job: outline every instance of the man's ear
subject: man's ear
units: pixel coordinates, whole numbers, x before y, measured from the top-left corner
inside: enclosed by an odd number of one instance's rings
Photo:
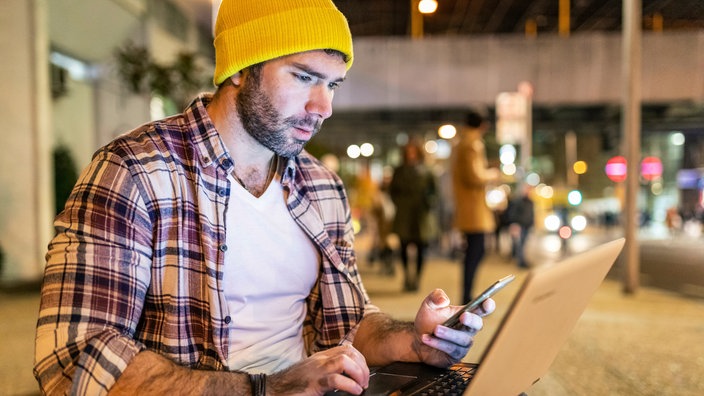
[[[242,82],[243,78],[243,72],[241,71],[229,77],[230,80],[234,86],[239,88]]]

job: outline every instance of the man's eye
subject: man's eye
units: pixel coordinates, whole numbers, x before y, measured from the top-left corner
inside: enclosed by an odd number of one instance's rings
[[[328,87],[332,90],[337,90],[335,89],[339,88],[340,84],[335,82],[331,82],[333,83],[329,83]]]
[[[295,74],[296,78],[304,82],[308,82],[312,81],[312,77],[308,75],[299,74]]]

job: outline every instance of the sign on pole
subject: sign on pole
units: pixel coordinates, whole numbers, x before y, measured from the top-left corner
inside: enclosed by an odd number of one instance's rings
[[[497,119],[496,123],[497,143],[502,144],[521,145],[521,164],[525,172],[530,169],[530,159],[532,155],[532,105],[533,87],[529,82],[523,81],[518,86],[518,92],[503,92],[498,95],[496,101],[496,109]]]
[[[496,103],[497,125],[496,123],[497,140],[499,144],[520,144],[524,139],[527,134],[527,125],[526,121],[527,111],[527,102],[525,96],[517,92],[502,92],[497,96]]]

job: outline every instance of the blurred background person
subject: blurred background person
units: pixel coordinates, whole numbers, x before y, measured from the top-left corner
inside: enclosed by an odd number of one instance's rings
[[[454,216],[454,203],[452,183],[452,175],[449,168],[449,164],[444,164],[441,166],[436,166],[436,177],[437,185],[436,214],[438,230],[437,235],[437,249],[439,254],[452,260],[459,258],[463,251],[463,237],[459,231],[453,226]]]
[[[676,206],[674,206],[667,209],[666,214],[665,223],[669,232],[669,236],[676,236],[680,231],[682,227],[682,219]]]
[[[510,235],[508,235],[508,231],[507,214],[506,210],[508,205],[508,200],[507,200],[496,205],[492,210],[495,222],[495,226],[492,237],[493,237],[493,244],[494,252],[498,255],[502,254],[503,244],[502,239],[508,238],[508,240],[503,242],[510,242]]]
[[[534,224],[534,204],[530,196],[530,186],[525,184],[518,187],[516,194],[509,202],[504,214],[504,222],[507,224],[512,243],[511,254],[519,268],[527,268],[528,265],[525,259],[525,245],[528,235]]]
[[[400,243],[400,256],[404,271],[404,291],[413,291],[417,290],[424,262],[427,246],[436,231],[433,207],[436,199],[436,185],[433,174],[429,168],[425,166],[422,146],[413,140],[404,146],[402,164],[394,169],[389,188],[389,192],[396,211],[392,229],[399,239]],[[415,271],[409,266],[409,252],[412,247],[415,251]]]
[[[366,164],[362,164],[355,175],[355,179],[350,192],[350,199],[354,217],[359,221],[359,226],[361,230],[373,230],[373,226],[372,210],[373,201],[379,187],[372,177],[370,167]]]
[[[386,276],[391,276],[395,274],[395,269],[393,261],[393,249],[391,240],[393,236],[392,226],[395,215],[395,207],[389,194],[389,186],[393,170],[389,168],[384,170],[383,178],[372,199],[371,208],[371,215],[373,222],[373,239],[369,257],[369,263],[371,264],[378,259],[380,263],[379,274]]]
[[[463,281],[463,300],[468,301],[473,297],[472,290],[475,275],[479,265],[485,253],[485,234],[495,232],[495,221],[494,214],[486,202],[486,185],[498,179],[498,170],[494,168],[488,168],[486,153],[483,137],[488,128],[488,124],[484,116],[476,111],[470,111],[466,119],[466,127],[459,132],[459,141],[453,151],[451,164],[455,209],[454,226],[464,234],[465,240],[464,270]]]

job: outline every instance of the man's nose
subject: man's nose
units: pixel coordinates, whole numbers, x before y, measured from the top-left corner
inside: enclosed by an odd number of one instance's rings
[[[306,112],[320,116],[323,120],[329,118],[332,114],[332,103],[334,92],[323,85],[313,87],[306,108]]]

